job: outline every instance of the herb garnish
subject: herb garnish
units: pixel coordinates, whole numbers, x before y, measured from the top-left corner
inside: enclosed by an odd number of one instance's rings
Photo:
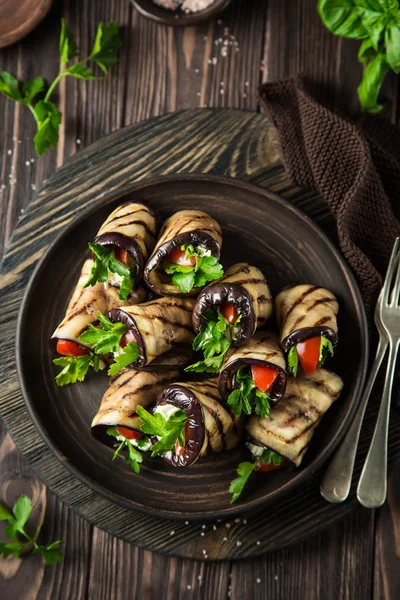
[[[186,259],[190,259],[191,257],[195,257],[196,261],[195,265],[191,266],[180,265],[167,260],[163,260],[162,267],[166,273],[172,275],[172,282],[181,292],[186,293],[190,292],[195,287],[203,287],[207,282],[219,279],[223,276],[224,271],[222,266],[214,256],[201,256],[192,244],[181,245],[180,249],[185,252]]]
[[[7,508],[0,504],[0,520],[10,523],[4,530],[5,533],[13,542],[0,542],[0,556],[6,558],[11,555],[19,558],[28,549],[32,549],[34,554],[41,553],[46,565],[51,565],[60,562],[64,557],[59,547],[66,542],[63,540],[56,541],[47,546],[42,546],[37,543],[41,528],[41,525],[39,525],[33,538],[27,534],[24,527],[27,522],[32,511],[32,501],[26,496],[22,494],[17,500],[12,510],[12,515]],[[24,538],[23,542],[20,536]]]
[[[120,48],[121,42],[119,35],[119,26],[116,22],[105,25],[99,23],[91,53],[88,57],[72,65],[67,66],[77,55],[77,45],[64,19],[61,19],[61,31],[59,47],[60,59],[60,72],[48,87],[43,77],[37,77],[21,84],[14,76],[5,71],[0,73],[0,91],[9,98],[28,107],[35,119],[37,127],[37,131],[34,137],[35,149],[38,155],[44,154],[51,146],[56,147],[58,142],[60,124],[62,116],[54,103],[50,101],[50,97],[62,78],[66,76],[89,80],[104,79],[108,74],[109,68],[117,63],[116,51]],[[105,77],[96,77],[87,63],[95,63],[103,72]],[[37,95],[45,93],[44,97],[33,104],[33,100],[37,100]]]
[[[123,278],[119,290],[119,299],[123,300],[127,299],[135,284],[135,280],[132,274],[132,269],[125,265],[115,258],[115,253],[113,249],[110,249],[100,244],[88,243],[90,249],[96,257],[91,271],[91,275],[84,287],[93,286],[98,282],[105,283],[109,277],[108,273],[110,272],[118,274]]]
[[[390,69],[396,73],[400,73],[400,6],[398,0],[344,0],[340,2],[336,0],[318,0],[318,10],[321,18],[327,28],[334,34],[342,37],[362,40],[358,55],[360,62],[366,63],[362,81],[358,89],[358,94],[361,105],[365,110],[374,113],[378,112],[383,108],[378,102],[379,91],[385,76]]]
[[[319,353],[318,367],[322,366],[329,356],[334,356],[334,350],[332,342],[325,337],[326,336],[321,336],[320,355]],[[295,378],[297,375],[299,358],[295,344],[290,349],[287,357],[288,369]]]
[[[295,345],[293,345],[290,349],[287,357],[288,369],[295,378],[297,375],[298,368],[298,364],[299,360],[297,350]]]
[[[114,356],[114,362],[110,366],[108,370],[108,375],[113,376],[117,373],[124,368],[137,361],[139,354],[139,350],[137,342],[130,342],[125,346],[120,354]]]
[[[159,411],[152,414],[145,410],[142,406],[138,406],[136,410],[142,422],[141,431],[148,435],[156,436],[160,438],[152,447],[152,456],[161,455],[170,450],[174,449],[176,440],[182,448],[185,446],[185,431],[187,420],[188,419],[186,413],[180,409],[170,415],[167,420]]]
[[[232,391],[229,395],[227,401],[237,416],[243,412],[249,415],[253,412],[258,415],[264,418],[269,417],[270,411],[270,398],[268,394],[255,386],[248,366],[241,366],[236,372],[235,376],[237,384],[239,382],[239,388]]]
[[[244,462],[240,463],[237,469],[237,473],[238,477],[231,482],[229,491],[232,495],[231,504],[233,504],[240,496],[250,476],[253,472],[261,463],[266,464],[271,464],[271,461],[275,466],[279,466],[284,460],[282,456],[271,450],[267,449],[253,462]]]
[[[184,371],[193,372],[203,372],[218,373],[221,369],[224,358],[231,345],[235,328],[243,316],[239,314],[236,322],[232,324],[228,323],[220,311],[219,307],[215,307],[205,314],[205,321],[201,326],[200,330],[193,342],[192,348],[197,351],[203,350],[205,359],[186,367]]]
[[[77,357],[69,356],[58,357],[52,361],[55,365],[64,367],[62,370],[55,378],[57,386],[64,386],[64,385],[76,383],[77,381],[82,382],[85,378],[90,366],[97,372],[100,368],[100,358],[90,351],[89,354]]]
[[[127,450],[127,453],[124,458],[126,462],[130,465],[135,473],[139,473],[140,469],[139,465],[143,460],[141,453],[134,447],[131,441],[125,438],[120,444],[114,453],[112,460],[116,458],[123,449]],[[106,430],[106,434],[117,438],[121,435],[115,427],[111,427]]]

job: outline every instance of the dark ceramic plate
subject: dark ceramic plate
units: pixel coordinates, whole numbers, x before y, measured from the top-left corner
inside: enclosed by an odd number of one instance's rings
[[[258,187],[231,179],[204,175],[167,177],[137,184],[127,196],[99,203],[96,208],[82,212],[53,243],[39,264],[27,289],[19,317],[17,341],[17,363],[22,390],[32,418],[47,444],[64,465],[89,486],[118,504],[164,516],[182,518],[227,517],[242,511],[254,511],[276,502],[287,492],[301,494],[301,485],[332,452],[350,423],[358,402],[364,379],[367,356],[367,336],[364,311],[359,291],[347,265],[327,238],[315,224],[285,200]],[[58,389],[54,381],[55,371],[47,342],[63,315],[87,251],[87,241],[92,239],[107,216],[117,205],[126,200],[144,202],[154,210],[160,222],[177,210],[195,208],[209,212],[223,227],[222,262],[226,267],[238,261],[248,261],[260,267],[267,277],[274,295],[285,285],[307,282],[324,286],[333,291],[340,301],[339,326],[340,343],[335,361],[329,366],[343,377],[345,384],[342,396],[332,407],[317,430],[300,469],[257,474],[250,483],[240,502],[231,507],[228,489],[238,463],[250,457],[244,448],[208,456],[186,469],[173,469],[154,459],[146,460],[139,475],[134,474],[122,459],[112,462],[112,451],[93,439],[90,433],[90,425],[107,385],[107,376],[93,373],[86,382]]]
[[[175,12],[164,8],[154,3],[153,0],[131,0],[135,8],[144,16],[157,22],[157,23],[172,26],[185,26],[194,25],[208,20],[226,8],[231,2],[231,0],[216,0],[207,8],[201,11],[186,14],[179,10]]]

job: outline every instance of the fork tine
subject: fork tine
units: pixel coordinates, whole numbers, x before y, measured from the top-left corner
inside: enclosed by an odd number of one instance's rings
[[[399,294],[400,286],[400,252],[397,256],[397,269],[396,276],[390,299],[390,306],[395,307],[398,303]]]
[[[391,283],[393,276],[394,271],[396,266],[400,244],[400,236],[398,236],[395,241],[391,255],[385,278],[384,284],[382,290],[382,305],[388,304],[390,288],[391,288]]]

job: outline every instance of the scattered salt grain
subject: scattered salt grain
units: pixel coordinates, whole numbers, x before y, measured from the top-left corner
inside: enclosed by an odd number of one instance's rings
[[[261,543],[259,539],[256,543],[258,545],[262,544]]]
[[[204,555],[208,554],[207,553],[207,552],[204,548],[202,551],[203,556]]]
[[[200,70],[197,68],[195,69],[195,73],[199,73]]]
[[[197,92],[197,96],[200,97],[201,95],[201,93],[199,92]]]
[[[275,575],[274,577],[274,581],[275,579],[277,582],[278,578],[278,575]]]
[[[241,519],[240,518],[236,518],[235,521],[235,523],[238,523],[236,524],[240,523]]]
[[[249,83],[247,80],[245,83],[245,87],[249,87]]]
[[[192,587],[189,583],[187,586],[187,590],[191,590],[192,588]]]
[[[229,539],[226,537],[225,537],[223,538],[223,542],[225,542]]]
[[[189,521],[185,521],[184,523],[185,525],[189,525]]]
[[[238,547],[241,546],[242,542],[241,541],[237,541],[236,544]]]
[[[220,91],[220,95],[224,95],[224,91],[222,88]]]
[[[205,533],[203,532],[200,533],[201,536],[205,536]]]
[[[217,64],[217,59],[218,58],[214,57],[212,59],[212,64],[215,65]]]
[[[218,19],[217,22],[218,25],[221,25],[222,24],[222,20],[220,19]]]
[[[30,161],[32,164],[36,161],[35,160],[34,158],[31,158]]]
[[[256,578],[256,583],[259,584],[261,583],[261,579],[260,578]]]
[[[206,525],[204,523],[202,526],[202,529],[206,529]]]
[[[221,56],[225,58],[226,56],[227,58],[228,50],[226,46],[225,46],[224,45],[221,49]]]
[[[231,526],[231,524],[230,523],[226,523],[225,526],[228,530]]]
[[[216,531],[217,529],[216,525],[213,525],[213,530]]]
[[[175,531],[173,530],[169,532],[171,533],[170,534],[171,536],[175,534]]]
[[[205,41],[209,40],[208,39],[208,36],[204,36],[203,39]]]
[[[81,140],[80,139],[76,139],[76,144],[79,145],[81,144]]]
[[[12,155],[12,151],[10,148],[7,152],[7,153],[9,156]]]
[[[25,160],[25,165],[28,166],[32,165],[31,164],[29,160],[27,160],[26,162]]]
[[[31,186],[31,188],[34,192],[36,189],[36,184],[32,183]]]

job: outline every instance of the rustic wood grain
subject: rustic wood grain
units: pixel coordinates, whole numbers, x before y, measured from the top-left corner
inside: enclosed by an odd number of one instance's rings
[[[150,23],[128,7],[128,1],[91,0],[55,2],[47,18],[21,43],[0,52],[0,69],[6,69],[25,78],[41,74],[51,80],[56,75],[57,63],[48,57],[57,55],[59,19],[64,14],[84,45],[89,30],[92,37],[97,22],[119,17],[124,26],[124,43],[118,75],[112,76],[112,92],[109,82],[93,84],[68,80],[68,85],[60,88],[62,110],[67,116],[61,131],[59,148],[26,167],[25,161],[35,158],[32,141],[34,130],[31,113],[0,95],[0,109],[3,119],[0,154],[3,158],[0,170],[0,255],[20,213],[41,184],[67,157],[114,129],[146,117],[183,107],[201,106],[226,101],[226,96],[218,93],[218,85],[223,80],[215,77],[211,95],[210,79],[214,72],[207,61],[214,56],[212,44],[219,24],[212,23],[177,33]],[[358,104],[354,91],[357,86],[360,68],[355,58],[357,44],[351,41],[341,41],[324,31],[315,15],[315,0],[300,0],[294,3],[289,0],[234,0],[231,8],[222,15],[222,28],[232,10],[242,15],[250,4],[251,22],[267,28],[266,40],[250,38],[239,20],[236,24],[241,57],[245,54],[257,60],[249,65],[249,58],[232,68],[233,55],[227,56],[227,67],[231,72],[228,96],[238,90],[236,96],[229,97],[229,105],[256,109],[256,88],[260,74],[269,80],[294,75],[299,67],[325,86],[327,98],[352,115],[358,113]],[[252,562],[236,564],[235,586],[245,579],[248,598],[288,598],[283,594],[286,587],[303,590],[306,599],[308,589],[314,585],[314,574],[335,586],[338,577],[351,589],[359,589],[360,597],[370,598],[371,580],[358,569],[345,579],[333,558],[322,572],[320,555],[315,543],[311,541],[265,557],[265,564],[278,563],[278,556],[282,556],[286,584],[277,589],[272,566],[259,585],[247,573]],[[165,598],[167,593],[161,573],[179,572],[179,564],[206,577],[207,587],[191,592],[177,578],[172,591],[184,598],[226,598],[228,590],[225,563],[217,565],[171,559],[154,555],[150,581],[147,576],[141,588],[148,598]],[[373,545],[373,533],[369,521],[360,521],[353,516],[346,521],[348,529],[342,543],[342,554],[347,557],[349,568],[364,557],[365,544]],[[380,600],[390,587],[395,595],[396,588],[379,580],[381,564],[390,565],[390,577],[399,570],[398,552],[385,530],[380,528],[381,541],[376,551],[375,598]],[[134,552],[134,558],[126,571],[124,559],[95,571],[99,587],[124,572],[142,577],[145,551],[133,549],[130,545],[119,541],[122,557]],[[101,553],[114,539],[98,529],[90,544],[90,528],[82,538],[91,550],[92,566],[100,563]],[[55,571],[61,571],[59,588],[53,593],[50,587],[39,589],[38,598],[52,599],[68,593],[68,586],[63,586],[73,572],[60,566],[47,569],[44,577],[51,579]],[[177,72],[177,37],[192,38],[196,40],[190,59],[194,69],[188,70],[182,61]],[[390,525],[395,522],[399,504],[395,497],[383,510]],[[0,594],[14,599],[14,582],[0,577]],[[328,556],[337,530],[336,525],[324,534],[325,546],[320,550]],[[399,118],[398,89],[389,114],[395,123]],[[34,579],[38,565],[29,557],[25,567]],[[314,551],[308,550],[307,571],[303,561],[308,543],[313,543]],[[364,547],[354,542],[361,531],[365,537]],[[76,550],[79,544],[67,530],[67,538]],[[330,221],[322,209],[319,213],[325,228]],[[241,69],[241,83],[234,86],[238,65]],[[241,97],[242,81],[250,83]],[[260,58],[264,58],[264,70],[259,72]],[[47,511],[46,522],[51,522],[54,516]],[[158,53],[150,51],[157,41]],[[368,550],[365,560],[366,566],[371,554]],[[84,591],[75,598],[87,598]],[[203,74],[207,69],[208,77],[203,82]],[[89,561],[88,553],[79,558]]]
[[[14,0],[2,0],[0,8],[0,48],[11,45],[25,36],[43,19],[49,10],[53,0],[21,0],[17,6]]]

